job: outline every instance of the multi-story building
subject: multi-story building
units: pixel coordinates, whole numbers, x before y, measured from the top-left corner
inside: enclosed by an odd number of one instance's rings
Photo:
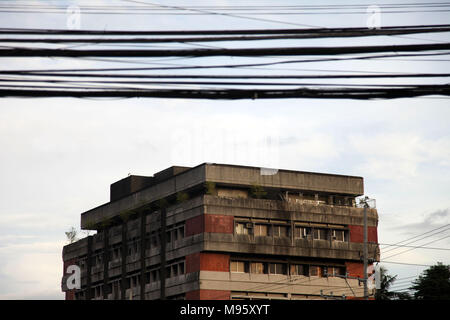
[[[63,249],[64,272],[62,286],[67,299],[297,299],[356,298],[363,296],[363,210],[356,206],[356,197],[363,195],[363,177],[284,170],[275,170],[243,166],[204,163],[195,167],[171,167],[150,177],[130,176],[112,184],[109,202],[81,214],[81,229],[96,230],[96,234],[67,245]],[[375,209],[367,209],[367,220],[369,264],[380,259],[377,241],[377,229],[378,217]],[[81,271],[81,288],[69,290],[66,285],[69,265],[78,265]]]

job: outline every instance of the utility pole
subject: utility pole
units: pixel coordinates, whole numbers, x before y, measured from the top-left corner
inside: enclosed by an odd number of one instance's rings
[[[363,218],[363,269],[363,274],[364,296],[364,300],[368,300],[368,275],[367,271],[368,265],[368,242],[367,219],[367,210],[369,207],[368,201],[376,201],[373,199],[368,198],[370,197],[365,196],[364,198],[360,200],[360,204],[362,204],[364,209]]]
[[[365,197],[364,202],[364,209],[363,222],[364,226],[363,251],[363,261],[364,265],[363,268],[364,274],[363,272],[364,284],[364,299],[368,301],[368,283],[367,285],[368,275],[367,271],[368,265],[368,247],[367,240],[368,242],[367,229],[367,208],[368,206],[367,201],[368,197]]]

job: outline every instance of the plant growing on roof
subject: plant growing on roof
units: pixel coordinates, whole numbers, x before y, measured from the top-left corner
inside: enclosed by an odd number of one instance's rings
[[[267,193],[261,185],[253,184],[250,190],[250,193],[251,197],[259,199],[265,198],[267,195]]]
[[[211,195],[216,195],[216,183],[214,182],[207,181],[205,182],[206,194]]]
[[[185,201],[189,199],[189,194],[185,192],[178,192],[176,196],[176,199],[177,203],[180,203]]]
[[[69,231],[65,232],[65,234],[69,243],[72,243],[78,240],[77,237],[78,231],[73,227],[71,227],[71,229]]]

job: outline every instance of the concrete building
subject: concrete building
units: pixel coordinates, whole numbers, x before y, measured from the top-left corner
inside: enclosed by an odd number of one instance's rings
[[[174,166],[148,177],[130,176],[111,185],[109,202],[81,214],[81,229],[96,230],[96,234],[67,245],[63,249],[64,272],[61,289],[66,292],[66,299],[300,299],[359,298],[363,296],[363,284],[358,278],[363,278],[363,209],[356,206],[355,198],[364,194],[362,177],[284,170],[274,170],[242,166],[204,163],[194,168]],[[368,242],[369,264],[380,259],[377,234],[378,215],[376,209],[368,209]],[[67,268],[71,265],[78,265],[81,271],[81,289],[67,288],[67,280],[71,275]]]

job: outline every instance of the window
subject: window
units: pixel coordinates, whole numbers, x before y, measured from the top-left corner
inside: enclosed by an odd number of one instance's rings
[[[152,270],[150,274],[150,281],[152,282],[159,281],[159,270],[157,269],[153,270]]]
[[[235,224],[235,230],[236,234],[242,234],[246,235],[250,234],[249,229],[251,229],[252,225],[251,223],[239,222]]]
[[[289,235],[289,230],[288,226],[278,225],[274,225],[272,229],[273,231],[273,236],[276,237],[288,237]]]
[[[180,226],[177,230],[179,238],[182,239],[180,238],[184,238],[184,226]]]
[[[345,268],[343,267],[328,267],[327,270],[329,276],[341,275],[345,275]]]
[[[317,240],[326,240],[327,238],[327,231],[329,230],[325,229],[315,228],[313,233],[314,235],[314,239]]]
[[[287,274],[287,268],[286,264],[280,263],[269,263],[269,273],[272,274]]]
[[[179,265],[179,274],[184,274],[184,262],[181,262]]]
[[[245,272],[245,262],[241,261],[231,261],[230,264],[230,272],[242,273]]]
[[[319,276],[320,274],[320,267],[318,266],[310,266],[309,269],[309,275],[312,276]]]
[[[99,286],[94,287],[94,292],[95,298],[98,298],[103,297],[102,286],[103,285],[99,285]]]
[[[303,275],[308,276],[309,274],[309,270],[308,265],[296,264],[292,264],[290,267],[290,274],[293,275]]]
[[[158,247],[160,242],[160,233],[158,229],[158,232],[154,231],[153,233],[152,231],[151,239],[151,243],[152,247]]]
[[[178,276],[179,272],[178,274],[178,264],[174,264],[176,265],[172,265],[172,276],[174,277]]]
[[[254,235],[257,236],[267,236],[268,234],[268,225],[262,224],[256,224],[254,228]]]
[[[295,230],[295,238],[305,239],[309,236],[311,235],[311,228],[307,227],[296,227]]]
[[[345,235],[345,230],[332,230],[332,239],[335,241],[340,241],[344,242],[346,238]]]
[[[252,273],[261,274],[265,273],[264,263],[260,262],[252,262],[250,265],[250,272]]]

